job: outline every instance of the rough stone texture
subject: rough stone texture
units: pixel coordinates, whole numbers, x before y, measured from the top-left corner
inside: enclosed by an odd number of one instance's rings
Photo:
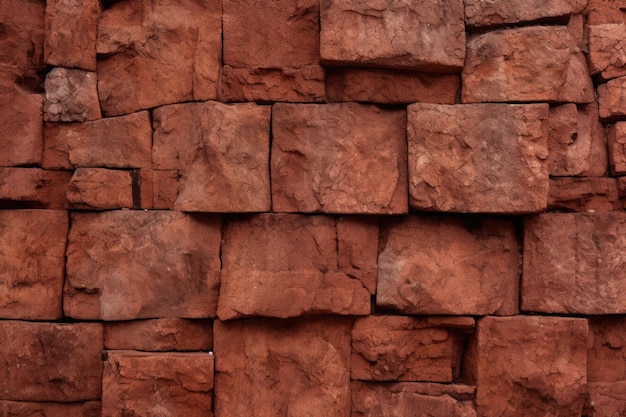
[[[547,415],[565,417],[581,417],[585,397],[587,357],[586,349],[588,328],[586,319],[531,316],[486,317],[478,321],[476,336],[467,356],[471,374],[477,387],[476,396],[477,414],[482,417],[527,416]]]
[[[495,26],[507,24],[518,24],[522,22],[530,22],[566,16],[573,14],[582,12],[587,4],[587,0],[533,0],[521,2],[513,0],[465,0],[465,18],[466,24],[470,27],[480,27]]]
[[[520,248],[516,238],[515,225],[509,221],[500,219],[437,217],[426,216],[422,217],[412,216],[388,221],[381,230],[378,264],[378,284],[376,302],[379,307],[390,308],[406,314],[508,315],[517,314],[519,276]]]
[[[212,325],[211,320],[194,320],[171,318],[167,319],[157,319],[136,321],[114,322],[104,323],[104,345],[106,349],[147,351],[192,351],[211,350],[213,346]]]
[[[212,417],[212,403],[214,355],[206,353],[147,353],[131,351],[108,351],[104,368],[102,402],[102,416],[120,417],[145,415],[150,416],[203,416]]]
[[[459,385],[444,385],[429,383],[398,383],[392,384],[366,383],[356,381],[351,383],[352,409],[351,417],[411,417],[421,415],[432,417],[476,417],[476,413],[473,405],[474,387]]]
[[[371,294],[375,294],[376,290],[377,276],[377,259],[379,236],[379,225],[378,218],[372,217],[346,217],[340,217],[337,221],[337,228],[338,268],[349,276],[360,280],[362,284],[366,287]]]
[[[215,415],[219,417],[252,415],[269,417],[308,416],[312,417],[349,416],[350,409],[350,321],[338,318],[319,318],[321,319],[280,320],[256,319],[223,323],[216,320],[214,330],[216,358]]]
[[[610,23],[625,23],[621,11],[626,4],[623,0],[589,0],[585,12],[588,17],[589,25],[596,25]]]
[[[172,170],[167,171],[153,171],[153,209],[174,209],[175,203],[178,196],[179,184],[179,176],[178,171]]]
[[[71,172],[55,171],[48,171],[35,168],[0,168],[0,208],[34,208],[61,209],[65,208],[65,196],[68,184],[71,176]]]
[[[325,0],[321,2],[320,18],[321,22],[320,51],[322,62],[333,65],[361,65],[405,68],[433,72],[455,72],[463,67],[465,48],[464,8],[462,0],[413,1],[397,0],[388,1],[376,0],[361,1],[347,0]]]
[[[62,292],[64,276],[65,250],[68,227],[68,217],[64,211],[41,210],[0,210],[0,234],[2,241],[0,248],[0,317],[4,319],[41,320],[54,320],[62,317]]]
[[[101,55],[98,65],[98,87],[102,109],[106,116],[126,114],[161,105],[193,100],[207,100],[216,98],[222,51],[221,1],[217,0],[198,1],[194,0],[141,0],[113,2],[110,8],[104,11],[98,26],[97,53]]]
[[[468,38],[466,62],[462,73],[463,79],[462,102],[502,102],[511,101],[518,102],[539,101],[589,103],[594,100],[594,90],[585,58],[568,29],[563,26],[535,26],[523,28],[504,29],[472,36]]]
[[[43,120],[54,122],[82,122],[88,120],[93,120],[101,118],[100,106],[98,100],[96,73],[77,69],[71,69],[56,67],[47,74],[45,82],[45,99],[43,107]]]
[[[332,217],[279,214],[262,214],[230,221],[225,228],[221,254],[222,270],[218,309],[218,316],[223,320],[249,316],[290,317],[311,314],[366,315],[370,313],[370,293],[361,280],[361,273],[365,282],[371,282],[371,264],[366,260],[361,261],[365,267],[362,273],[346,264],[346,271],[339,267],[338,261],[336,221]],[[354,250],[367,253],[367,248],[363,246]]]
[[[607,83],[599,85],[597,88],[599,107],[599,115],[600,119],[606,122],[626,119],[626,76],[607,81]]]
[[[590,70],[593,75],[599,74],[602,79],[606,80],[626,75],[626,26],[623,21],[619,23],[592,25],[589,26],[589,60]]]
[[[524,261],[521,294],[522,301],[521,308],[526,311],[577,314],[614,314],[626,312],[626,301],[622,295],[626,288],[625,272],[626,268],[626,260],[622,255],[626,249],[626,213],[618,212],[609,213],[562,213],[537,215],[526,219],[524,231]]]
[[[223,0],[224,40],[224,64],[234,67],[253,68],[302,67],[319,63],[319,8],[317,0],[277,0],[270,2],[259,2],[255,0]]]
[[[0,400],[73,402],[99,399],[101,394],[102,367],[101,352],[103,348],[102,325],[94,323],[59,324],[10,321],[0,321],[0,356],[7,365],[0,367]]]
[[[215,316],[219,275],[220,220],[216,217],[187,215],[179,212],[135,211],[111,211],[102,213],[76,213],[72,215],[72,226],[70,230],[67,254],[67,276],[64,292],[64,309],[66,316],[79,319],[126,320],[141,318],[202,318]]]
[[[587,387],[588,397],[586,402],[583,416],[590,417],[616,417],[626,415],[626,381],[611,383],[589,383]]]
[[[548,191],[548,151],[547,147],[548,125],[548,106],[544,104],[529,105],[488,104],[456,105],[417,104],[408,107],[408,129],[409,181],[410,203],[412,208],[437,211],[519,213],[541,211],[546,208]]]
[[[549,151],[548,161],[550,175],[557,176],[602,176],[606,174],[608,161],[604,129],[599,120],[597,104],[584,105],[579,108],[574,104],[565,104],[550,108],[549,119],[548,145]]]
[[[407,213],[406,170],[406,132],[405,111],[382,109],[374,106],[351,103],[321,105],[299,104],[277,104],[273,106],[272,117],[273,138],[271,164],[272,176],[272,198],[273,212],[307,212],[381,214]]]
[[[434,74],[414,72],[403,72],[381,69],[351,68],[333,68],[327,70],[327,91],[328,99],[332,102],[352,101],[391,104],[399,104],[419,102],[428,102],[444,104],[454,104],[460,91],[460,76],[449,74]]]
[[[153,209],[154,192],[153,171],[148,169],[141,169],[139,170],[132,170],[132,175],[134,188],[133,189],[133,207],[143,209]]]
[[[608,144],[609,164],[610,170],[612,175],[626,175],[626,122],[618,122],[611,126],[608,132],[607,138]]]
[[[154,122],[153,167],[160,170],[179,170],[181,176],[178,194],[174,206],[177,210],[213,212],[261,212],[270,210],[270,175],[268,171],[270,146],[270,107],[247,104],[226,105],[218,102],[179,104],[162,107],[154,111]]]
[[[43,146],[39,143],[40,153],[43,147],[43,153],[41,160],[41,166],[45,169],[55,169],[72,170],[73,167],[69,160],[69,150],[67,138],[67,133],[73,131],[76,126],[82,126],[82,124],[52,123],[45,123],[43,131]]]
[[[591,344],[589,345],[588,358],[588,373],[587,377],[589,382],[611,382],[626,381],[626,318],[618,316],[603,316],[590,319],[589,324]]]
[[[132,181],[131,171],[113,170],[98,168],[77,168],[74,172],[68,186],[67,193],[67,200],[70,208],[75,209],[100,209],[133,208]]]
[[[226,65],[223,69],[221,83],[221,99],[227,102],[253,101],[258,102],[321,102],[325,96],[325,75],[322,67],[312,65],[299,68],[236,68]]]
[[[100,401],[92,401],[73,403],[35,402],[26,402],[0,401],[0,416],[5,417],[101,417],[101,405]]]
[[[352,340],[351,379],[356,380],[387,381],[410,381],[451,382],[459,377],[465,340],[460,332],[436,326],[422,318],[394,316],[369,316],[356,320],[352,332]]]
[[[565,177],[550,179],[550,186],[548,208],[549,210],[603,212],[616,210],[623,206],[620,202],[617,184],[615,178],[591,178],[587,177],[579,178],[572,178]]]
[[[46,16],[45,21],[46,33],[44,47],[44,58],[48,65],[73,68],[79,68],[91,71],[96,71],[96,45],[97,25],[100,14],[100,4],[98,0],[51,0],[46,2]]]

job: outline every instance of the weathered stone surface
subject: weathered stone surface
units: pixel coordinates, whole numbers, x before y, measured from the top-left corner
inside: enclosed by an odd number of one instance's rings
[[[320,51],[322,62],[333,65],[361,65],[404,68],[432,72],[455,72],[463,66],[465,51],[464,6],[461,0],[414,1],[394,0],[390,1],[372,0],[361,2],[346,0],[326,0],[321,3],[320,18],[321,22]]]
[[[133,189],[133,207],[143,209],[153,209],[154,192],[153,171],[148,169],[142,169],[140,170],[133,170],[132,175],[134,188]]]
[[[101,417],[101,405],[100,401],[90,401],[74,403],[35,402],[9,401],[0,401],[0,416],[5,417]]]
[[[378,218],[372,217],[352,217],[347,216],[341,217],[337,220],[337,232],[338,268],[350,276],[359,279],[371,294],[375,294],[376,290],[377,274],[377,260],[379,236],[379,227]]]
[[[550,210],[573,211],[580,212],[585,211],[594,212],[603,212],[616,210],[624,206],[620,203],[617,183],[614,178],[595,178],[591,177],[574,178],[564,177],[550,179],[550,186],[548,208]]]
[[[590,70],[593,75],[599,74],[602,79],[606,80],[617,77],[626,75],[626,26],[624,22],[607,24],[593,25],[589,25],[589,58]]]
[[[606,174],[607,168],[607,153],[604,129],[599,120],[597,104],[584,105],[579,108],[574,104],[565,104],[550,108],[549,119],[548,145],[549,151],[548,161],[550,175],[557,176],[574,176],[578,175],[591,176],[602,176]]]
[[[587,8],[586,8],[585,13],[588,17],[589,25],[595,25],[611,23],[624,23],[623,16],[621,11],[626,5],[625,0],[588,0]]]
[[[98,26],[97,51],[102,57],[98,63],[98,87],[102,109],[106,116],[126,114],[166,104],[194,100],[207,100],[216,98],[222,51],[221,1],[217,0],[196,1],[192,0],[142,0],[130,2],[113,2],[110,8],[104,11]]]
[[[67,276],[64,292],[64,309],[66,316],[81,319],[126,320],[141,318],[202,318],[215,316],[220,263],[219,254],[221,229],[218,217],[188,215],[178,212],[140,211],[112,211],[101,213],[76,213],[72,215],[72,226],[70,230],[67,254]]]
[[[62,292],[64,276],[65,250],[68,227],[68,218],[66,212],[49,210],[0,210],[0,234],[2,241],[0,248],[0,317],[4,319],[41,320],[54,320],[62,317]]]
[[[419,102],[428,102],[444,104],[454,104],[460,91],[460,76],[451,74],[434,74],[414,72],[403,72],[381,69],[351,68],[332,68],[327,70],[327,93],[329,101],[338,102],[351,101],[393,104],[399,104]]]
[[[216,321],[214,327],[216,363],[215,415],[219,417],[252,415],[281,417],[294,416],[324,417],[331,416],[349,416],[350,409],[350,321],[338,317],[301,320],[281,320],[255,319],[242,321],[222,322]]]
[[[352,409],[351,417],[410,417],[420,415],[425,415],[435,417],[476,417],[476,413],[473,405],[474,387],[458,385],[444,385],[429,383],[397,383],[393,384],[367,383],[355,381],[351,383]]]
[[[608,144],[609,164],[610,170],[612,175],[626,175],[626,122],[618,122],[610,127],[607,137]]]
[[[531,316],[486,317],[478,321],[477,333],[467,357],[471,374],[476,385],[476,409],[479,416],[489,417],[500,416],[526,416],[549,415],[565,417],[581,417],[585,396],[586,374],[586,349],[588,328],[586,319]]]
[[[621,77],[609,81],[598,86],[597,90],[599,106],[599,116],[601,120],[607,121],[622,120],[626,119],[626,77]]]
[[[513,0],[465,0],[465,20],[467,25],[471,27],[482,27],[509,24],[515,24],[523,22],[530,22],[566,16],[573,14],[582,12],[587,4],[587,0],[534,0],[521,2]]]
[[[105,349],[147,351],[192,351],[211,350],[213,346],[212,325],[211,320],[194,320],[170,318],[165,319],[139,320],[119,322],[110,322],[104,323],[104,345]]]
[[[43,153],[41,161],[41,166],[45,169],[57,169],[72,170],[73,167],[69,160],[69,151],[67,137],[67,132],[70,132],[74,126],[79,126],[79,124],[55,123],[45,123],[43,131]]]
[[[45,82],[45,99],[43,107],[43,117],[45,121],[60,122],[82,122],[88,120],[93,120],[101,118],[100,106],[98,100],[98,93],[95,73],[77,69],[71,69],[56,67],[47,74]]]
[[[262,102],[321,102],[325,96],[325,75],[322,67],[311,65],[300,68],[235,68],[225,65],[222,72],[221,87],[222,100],[229,102],[249,101]]]
[[[590,336],[592,342],[589,346],[588,357],[588,373],[587,378],[589,382],[611,382],[626,381],[626,318],[618,316],[603,316],[591,318],[589,322]]]
[[[546,208],[548,191],[548,151],[547,147],[548,125],[548,106],[544,104],[530,105],[489,104],[451,105],[421,104],[417,103],[408,107],[408,125],[409,187],[411,207],[424,210],[463,212],[482,212],[519,213],[541,211]]]
[[[178,196],[179,184],[179,175],[177,170],[169,170],[165,171],[152,171],[153,175],[153,209],[174,209],[175,203]]]
[[[451,382],[459,377],[465,340],[461,332],[434,325],[421,318],[397,316],[370,316],[356,320],[352,332],[352,340],[351,379],[356,380],[387,381],[412,381]]]
[[[0,168],[0,208],[30,208],[65,209],[65,197],[68,184],[71,176],[71,172],[57,171],[49,171],[36,168]]]
[[[597,383],[589,383],[587,387],[588,397],[585,406],[583,416],[592,417],[614,417],[626,415],[626,380],[612,383],[601,382]]]
[[[274,104],[272,114],[272,126],[273,138],[271,164],[272,174],[272,198],[273,210],[279,212],[307,212],[381,214],[407,213],[406,170],[406,123],[404,111],[383,109],[374,106],[349,103],[320,105],[300,104]]]
[[[218,309],[218,316],[223,320],[249,316],[290,317],[315,314],[364,315],[370,314],[370,293],[361,280],[361,274],[366,282],[371,281],[371,270],[366,267],[362,273],[346,265],[346,271],[341,268],[345,264],[338,265],[337,236],[336,221],[332,217],[279,214],[262,214],[230,221],[225,228],[221,255],[222,270]]]
[[[319,63],[319,8],[317,0],[275,0],[271,2],[258,2],[254,0],[223,0],[224,24],[224,64],[234,67],[253,68],[301,67]]]
[[[98,168],[77,168],[74,172],[68,186],[67,195],[68,207],[74,209],[100,209],[133,208],[132,180],[131,171],[114,170]]]
[[[521,308],[526,311],[578,314],[614,314],[626,312],[626,300],[622,295],[626,288],[626,260],[622,255],[626,249],[626,214],[621,212],[608,213],[562,213],[537,215],[526,219],[524,231],[524,260],[521,294]]]
[[[270,146],[270,106],[256,106],[251,103],[230,105],[214,102],[179,104],[159,108],[154,111],[154,122],[153,167],[160,170],[179,170],[180,176],[178,194],[174,206],[177,210],[213,212],[262,212],[270,210],[270,174],[268,170]]]
[[[48,65],[73,68],[79,68],[91,71],[96,71],[96,45],[97,25],[100,12],[100,5],[98,0],[51,0],[46,2],[46,14],[45,21],[46,33],[44,47],[44,58]]]
[[[212,417],[212,403],[214,356],[208,353],[147,353],[131,351],[108,351],[108,358],[105,363],[102,387],[102,416],[137,416],[141,415],[154,416],[203,416]]]
[[[467,45],[467,56],[462,75],[463,79],[462,101],[466,103],[473,102],[502,102],[513,101],[518,102],[539,101],[589,103],[594,100],[594,90],[585,58],[568,29],[562,26],[534,26],[522,28],[503,29],[469,37]]]
[[[101,354],[103,347],[102,325],[95,323],[65,324],[25,322],[15,321],[0,321],[0,356],[7,365],[0,367],[0,400],[73,402],[99,399],[101,394],[102,367]]]

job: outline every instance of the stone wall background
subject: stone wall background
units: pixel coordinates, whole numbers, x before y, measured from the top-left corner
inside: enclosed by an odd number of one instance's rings
[[[626,416],[626,90],[626,4],[618,0],[360,0],[11,0],[0,5],[0,416],[259,416],[319,417],[404,416]]]

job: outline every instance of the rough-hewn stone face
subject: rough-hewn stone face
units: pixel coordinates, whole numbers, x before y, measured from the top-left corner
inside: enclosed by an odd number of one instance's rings
[[[102,109],[106,116],[126,114],[161,105],[193,100],[205,100],[217,98],[218,77],[221,63],[221,2],[217,0],[196,1],[192,0],[142,0],[131,2],[114,2],[110,8],[104,11],[98,26],[97,51],[102,57],[98,63],[98,87]]]
[[[133,211],[111,211],[99,214],[91,213],[78,213],[73,215],[67,251],[67,279],[65,285],[64,309],[66,316],[81,319],[126,320],[141,318],[165,318],[169,317],[198,318],[215,316],[219,275],[220,220],[216,217],[187,215],[179,212]]]
[[[456,106],[417,103],[408,107],[408,137],[410,206],[416,209],[434,211],[518,213],[540,211],[546,208],[548,191],[547,136],[548,106],[543,105],[476,104]]]
[[[524,28],[504,29],[472,36],[468,39],[466,61],[463,70],[463,87],[462,96],[463,102],[532,102],[539,101],[589,103],[594,99],[593,87],[584,56],[567,28],[558,26],[534,26]]]
[[[160,170],[178,170],[181,174],[179,191],[174,206],[177,210],[213,212],[261,212],[270,210],[269,142],[270,122],[270,107],[251,104],[226,105],[216,102],[181,104],[162,107],[154,111],[154,122],[153,167]]]
[[[603,382],[589,383],[587,387],[587,399],[584,411],[584,416],[592,417],[621,416],[626,414],[626,381],[620,381],[611,383]]]
[[[208,320],[194,320],[171,318],[163,319],[142,320],[104,323],[104,345],[105,349],[126,350],[153,351],[203,351],[211,350],[213,346],[212,329],[212,322]]]
[[[320,47],[321,58],[323,62],[334,65],[360,65],[407,68],[435,72],[455,72],[463,66],[465,51],[464,5],[461,0],[414,1],[410,2],[402,0],[385,1],[379,0],[358,1],[350,0],[323,0],[321,4],[320,17],[321,24]]]
[[[589,58],[590,70],[592,74],[599,74],[602,79],[609,79],[626,75],[626,70],[625,66],[626,62],[626,26],[623,21],[619,23],[613,23],[593,25],[589,25]]]
[[[377,255],[379,239],[379,226],[378,219],[373,217],[352,217],[344,216],[337,219],[337,243],[338,267],[340,271],[344,272],[350,276],[359,279],[364,286],[368,289],[371,294],[375,294],[376,290],[377,276]]]
[[[465,0],[465,20],[468,26],[473,27],[478,27],[495,26],[507,24],[534,21],[560,17],[566,17],[572,14],[582,12],[587,4],[587,0],[533,0],[521,2],[513,0]]]
[[[131,351],[109,351],[104,366],[102,401],[102,416],[152,415],[157,416],[203,416],[212,417],[212,403],[214,356],[208,353],[150,353]]]
[[[476,315],[495,314],[510,315],[517,313],[520,252],[519,245],[516,240],[514,224],[506,220],[469,218],[465,220],[451,217],[423,217],[411,216],[385,223],[381,231],[378,267],[377,305],[410,314],[447,314]]]
[[[71,176],[71,172],[57,171],[49,171],[36,168],[0,168],[0,203],[11,208],[30,208],[65,209],[66,193],[67,187]]]
[[[619,316],[604,316],[591,318],[589,322],[590,336],[591,341],[588,354],[588,373],[587,377],[589,382],[611,382],[626,381],[626,318]]]
[[[599,108],[599,116],[601,120],[606,121],[622,120],[626,119],[626,76],[607,81],[607,83],[599,85],[597,89]]]
[[[616,179],[612,178],[592,177],[564,177],[550,179],[550,187],[548,209],[553,210],[582,212],[587,211],[594,212],[603,212],[616,210],[620,208],[619,193]]]
[[[6,401],[0,400],[0,414],[4,417],[101,417],[101,405],[100,401],[90,401],[74,403],[33,402],[11,401]]]
[[[538,215],[527,219],[524,226],[524,261],[522,285],[521,289],[522,309],[526,311],[579,314],[613,314],[626,312],[626,300],[621,295],[626,289],[625,273],[626,269],[626,261],[622,255],[626,247],[626,216],[623,212],[608,213],[550,213]]]
[[[610,164],[609,165],[612,175],[622,175],[626,174],[626,122],[618,122],[611,126],[607,135],[609,159]]]
[[[566,417],[581,417],[585,396],[587,361],[586,347],[588,327],[586,319],[531,316],[510,317],[486,317],[478,321],[477,334],[469,353],[470,372],[477,387],[476,396],[477,415],[486,417],[505,416],[556,415]]]
[[[61,324],[12,321],[0,321],[0,356],[4,362],[12,365],[0,367],[0,400],[73,402],[99,399],[101,394],[102,367],[101,354],[103,347],[102,325],[94,323]]]
[[[70,208],[89,209],[100,209],[133,208],[132,181],[131,171],[113,170],[98,168],[78,168],[74,172],[68,186],[67,195],[68,204]]]
[[[335,318],[282,320],[257,319],[227,322],[215,322],[214,330],[215,342],[216,362],[215,416],[222,417],[252,415],[281,417],[306,415],[311,417],[348,416],[350,411],[350,320]]]
[[[405,153],[406,149],[405,112],[400,110],[387,110],[372,106],[352,103],[322,105],[279,104],[273,105],[272,118],[273,143],[271,162],[273,211],[378,214],[394,214],[407,212]]]
[[[45,121],[58,122],[80,122],[102,118],[101,114],[96,81],[96,73],[77,69],[58,68],[53,69],[47,74],[45,84],[45,99],[43,107],[43,117]]]

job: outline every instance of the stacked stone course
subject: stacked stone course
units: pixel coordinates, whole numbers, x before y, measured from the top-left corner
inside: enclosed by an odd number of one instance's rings
[[[521,416],[610,417],[626,415],[626,20],[621,0],[272,0],[11,0],[0,4],[0,309],[0,417],[248,416],[269,417],[488,417]]]

